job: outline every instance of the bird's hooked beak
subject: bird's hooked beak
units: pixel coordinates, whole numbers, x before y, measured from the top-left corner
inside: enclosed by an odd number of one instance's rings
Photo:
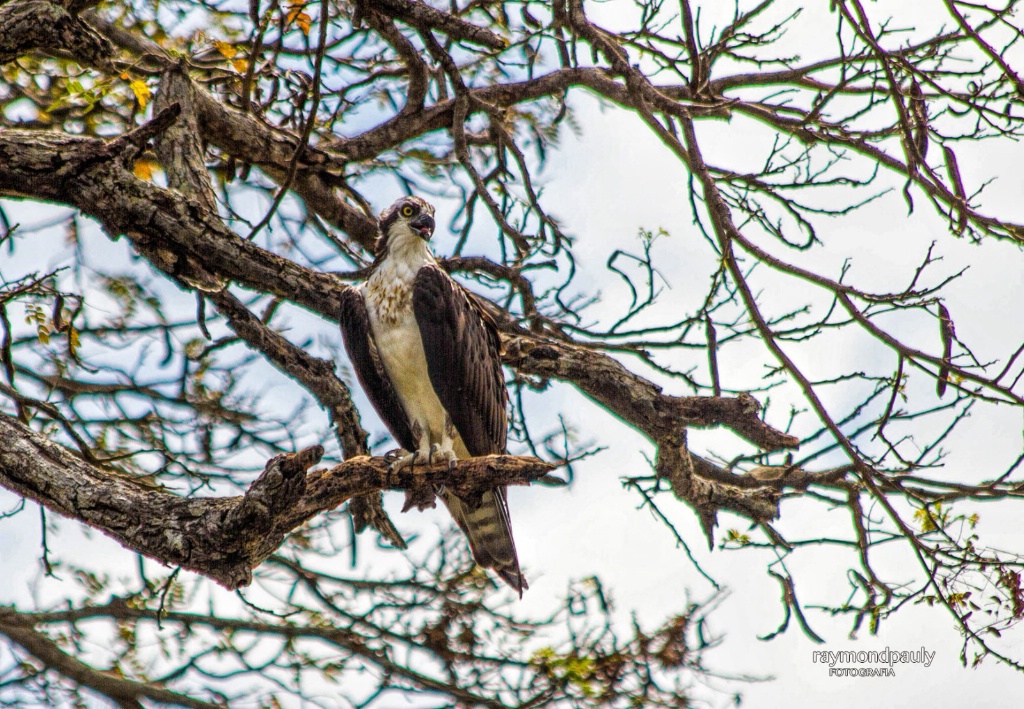
[[[429,240],[431,238],[435,225],[433,217],[426,213],[422,213],[409,223],[410,227],[419,234],[419,236],[425,240]]]

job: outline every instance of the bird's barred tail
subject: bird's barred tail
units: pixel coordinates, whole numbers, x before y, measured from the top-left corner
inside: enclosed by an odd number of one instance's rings
[[[518,559],[512,534],[504,487],[483,494],[480,506],[472,507],[449,491],[445,491],[443,498],[451,514],[468,539],[476,563],[483,567],[492,569],[510,586],[521,595],[528,585],[520,570]]]

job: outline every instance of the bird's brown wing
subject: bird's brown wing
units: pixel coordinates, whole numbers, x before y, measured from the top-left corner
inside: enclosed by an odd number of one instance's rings
[[[500,340],[494,323],[470,293],[456,283],[436,265],[420,268],[415,279],[413,305],[425,353],[430,380],[434,389],[470,455],[479,456],[505,452],[507,431],[506,392],[500,357]],[[483,567],[493,569],[507,583],[521,594],[528,585],[520,570],[512,534],[505,488],[499,487],[484,494],[479,505],[472,506],[446,490],[442,496],[453,517],[468,538],[475,560]]]
[[[349,286],[342,291],[341,302],[340,322],[344,345],[361,386],[385,425],[401,447],[408,451],[416,451],[416,442],[412,434],[405,411],[377,353],[366,306],[362,293],[357,288]]]
[[[430,380],[438,396],[471,456],[480,456],[505,452],[507,431],[506,392],[500,357],[500,340],[494,323],[476,302],[474,298],[435,264],[419,269],[414,283],[413,306],[422,339]]]
[[[399,445],[408,446],[412,438],[405,414],[388,379],[384,374],[379,356],[375,355],[376,346],[373,341],[368,315],[362,294],[356,288],[348,287],[341,294],[342,304],[340,318],[343,340],[359,381],[371,402]],[[356,532],[362,532],[368,525],[373,527],[394,546],[401,549],[408,548],[406,543],[383,509],[382,493],[378,492],[354,497],[348,505]]]

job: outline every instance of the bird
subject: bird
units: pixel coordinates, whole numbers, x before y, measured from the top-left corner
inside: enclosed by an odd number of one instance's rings
[[[428,246],[435,226],[433,205],[412,194],[396,201],[380,213],[374,261],[363,284],[346,286],[341,293],[340,323],[344,346],[363,390],[403,452],[391,466],[396,470],[423,462],[446,461],[452,468],[457,460],[507,452],[507,395],[501,363],[501,345],[496,325],[476,296],[452,279],[440,265]],[[504,485],[485,492],[478,502],[471,503],[440,487],[435,490],[468,540],[476,564],[491,570],[520,595],[529,586],[521,571],[512,532]]]

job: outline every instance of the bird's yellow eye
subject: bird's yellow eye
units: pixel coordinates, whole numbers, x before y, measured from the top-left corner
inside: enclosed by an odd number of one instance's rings
[[[412,206],[406,205],[401,208],[400,212],[402,216],[407,218],[412,216],[416,210]]]

